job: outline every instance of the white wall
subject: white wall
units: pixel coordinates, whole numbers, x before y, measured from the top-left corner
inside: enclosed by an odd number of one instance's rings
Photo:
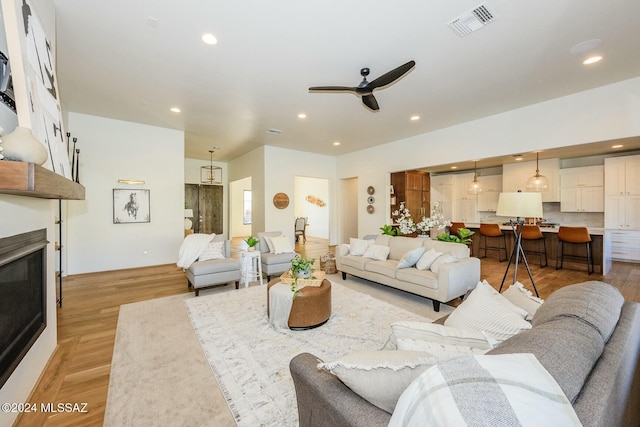
[[[286,209],[278,209],[272,204],[272,199],[275,194],[281,192],[287,194],[291,201],[294,196],[294,176],[302,176],[327,179],[329,183],[329,196],[327,202],[329,213],[329,244],[334,245],[337,239],[336,226],[337,222],[336,205],[336,181],[335,176],[336,160],[335,156],[327,156],[270,146],[264,146],[265,180],[265,231],[281,231],[293,240],[293,224],[295,216],[293,202]]]
[[[80,150],[80,181],[86,188],[86,200],[68,202],[67,274],[74,274],[175,263],[179,249],[184,237],[184,132],[69,112],[69,130],[78,140],[77,146]],[[113,224],[113,192],[114,188],[141,188],[150,190],[150,223]],[[117,183],[118,179],[144,179],[145,185],[133,186]]]
[[[636,78],[522,108],[493,116],[340,156],[337,160],[337,178],[358,177],[358,235],[375,234],[390,216],[388,194],[384,202],[376,196],[376,211],[372,214],[366,214],[366,189],[370,184],[377,189],[389,188],[389,172],[420,168],[441,164],[526,152],[640,135],[640,78]]]
[[[252,202],[252,230],[251,235],[256,236],[258,232],[265,231],[265,169],[265,147],[260,147],[244,155],[229,162],[229,182],[237,181],[246,178],[251,178]]]
[[[252,177],[247,177],[245,178],[231,182],[229,186],[229,206],[230,238],[235,237],[242,237],[254,235],[256,234],[252,232],[252,224],[243,224],[244,214],[244,190],[252,190]],[[252,204],[253,202],[253,193],[252,195]]]
[[[296,176],[294,181],[295,187],[293,200],[295,217],[308,217],[308,225],[306,229],[306,235],[319,238],[328,239],[329,235],[329,185],[328,179],[320,178],[313,178]],[[306,200],[307,196],[312,196],[324,202],[324,207],[317,203],[313,203]]]

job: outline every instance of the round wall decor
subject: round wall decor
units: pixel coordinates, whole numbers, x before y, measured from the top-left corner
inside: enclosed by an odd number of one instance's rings
[[[374,212],[374,206],[372,205],[368,205],[367,208],[366,207],[368,213],[371,214]]]
[[[370,205],[374,203],[375,202],[375,198],[373,196],[369,196],[367,199],[368,204],[370,204]]]
[[[370,195],[373,195],[375,192],[375,190],[373,186],[369,186],[367,189],[367,193]]]
[[[281,209],[285,209],[289,204],[289,198],[287,194],[285,193],[276,193],[273,198],[273,203],[276,208]]]

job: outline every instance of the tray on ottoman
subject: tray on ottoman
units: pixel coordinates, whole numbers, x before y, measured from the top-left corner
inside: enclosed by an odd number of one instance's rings
[[[317,271],[312,273],[312,277],[307,279],[298,278],[297,283],[298,287],[306,286],[317,287],[321,286],[322,282],[325,278],[325,271]],[[290,271],[287,271],[280,276],[280,282],[286,284],[292,284],[294,279],[291,275]]]

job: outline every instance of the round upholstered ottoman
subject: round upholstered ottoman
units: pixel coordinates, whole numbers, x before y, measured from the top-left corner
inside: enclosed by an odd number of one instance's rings
[[[289,328],[293,330],[298,330],[311,329],[323,325],[329,318],[331,314],[331,282],[325,279],[319,287],[305,286],[296,297],[293,303],[288,321]],[[269,316],[269,289],[275,284],[280,282],[279,277],[270,281],[267,288],[267,308]]]

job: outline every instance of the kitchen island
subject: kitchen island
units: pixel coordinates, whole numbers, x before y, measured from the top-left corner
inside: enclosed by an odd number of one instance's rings
[[[603,228],[588,228],[592,241],[591,243],[594,271],[603,275],[607,273],[611,265],[611,262],[605,251],[604,237],[605,231]],[[549,268],[555,268],[556,262],[556,256],[559,250],[557,237],[558,227],[554,226],[541,226],[540,228],[545,240]],[[586,260],[582,261],[573,259],[567,259],[566,256],[576,255],[583,256],[587,254],[584,245],[565,244],[564,247],[565,259],[563,263],[563,268],[567,268],[579,270],[586,272],[587,270]],[[466,227],[475,233],[472,237],[472,250],[473,256],[478,257],[484,256],[484,249],[481,254],[479,249],[481,236],[479,232],[480,224],[466,224]],[[534,241],[522,240],[523,249],[527,252],[527,260],[530,265],[539,265],[539,256],[528,251],[538,251],[538,242]],[[506,237],[507,245],[507,255],[510,256],[515,242],[515,236],[511,225],[499,225]],[[493,257],[497,257],[496,251],[487,251],[487,256]],[[489,244],[494,247],[495,242]]]

